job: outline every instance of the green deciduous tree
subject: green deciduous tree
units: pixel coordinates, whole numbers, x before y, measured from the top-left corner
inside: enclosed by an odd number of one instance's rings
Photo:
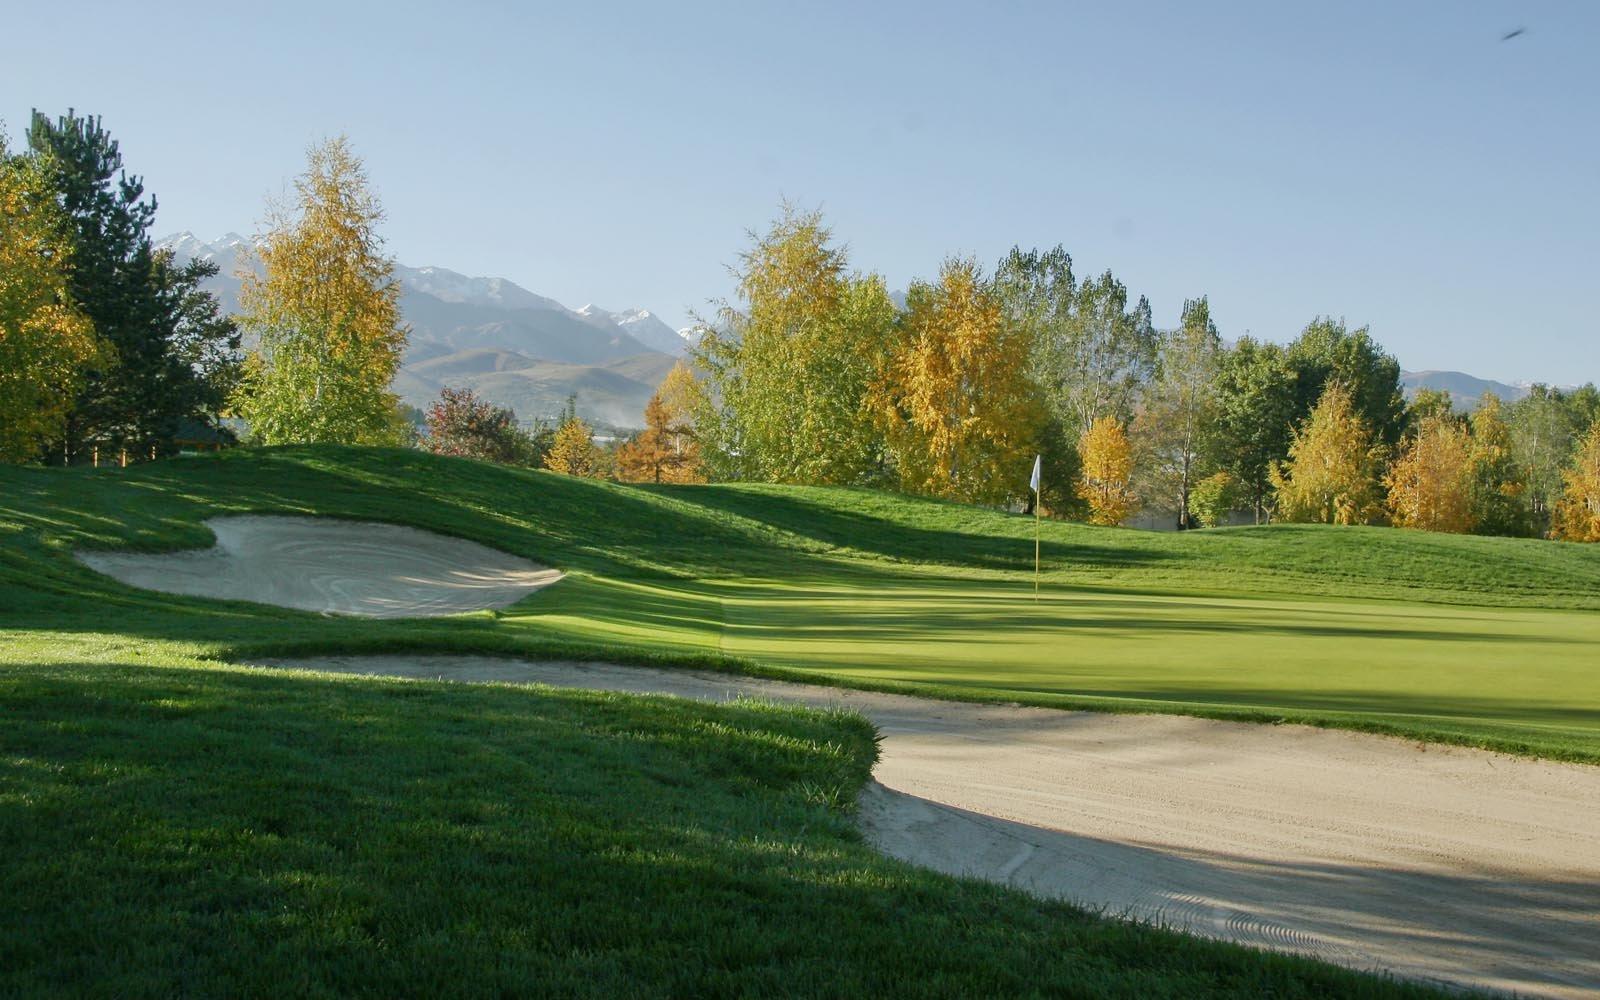
[[[1562,471],[1573,451],[1579,431],[1572,410],[1568,408],[1563,392],[1544,385],[1534,385],[1529,394],[1509,407],[1508,422],[1512,454],[1526,488],[1527,508],[1536,533],[1543,534],[1550,528],[1553,509],[1564,488]]]
[[[1238,502],[1251,508],[1259,524],[1270,510],[1273,497],[1272,470],[1287,457],[1296,418],[1298,376],[1280,346],[1244,337],[1219,356],[1216,374],[1216,420],[1214,441],[1218,463],[1233,477]]]
[[[398,312],[399,286],[377,230],[384,215],[363,168],[344,137],[311,147],[306,172],[296,179],[293,203],[275,208],[272,224],[258,250],[262,273],[245,275],[241,296],[242,322],[259,339],[236,397],[238,409],[260,441],[270,444],[297,442],[391,443],[395,397],[389,391],[407,336]]]
[[[847,251],[835,244],[819,213],[799,211],[786,204],[780,217],[764,235],[751,234],[752,246],[740,256],[737,305],[724,305],[715,324],[704,326],[695,358],[709,377],[705,402],[695,424],[707,460],[718,477],[800,483],[852,483],[868,478],[881,464],[881,441],[865,403],[868,390],[882,365],[897,312],[879,276],[849,274]]]
[[[1294,420],[1299,423],[1321,398],[1327,384],[1337,382],[1343,386],[1353,408],[1379,443],[1389,446],[1397,444],[1405,428],[1405,405],[1398,361],[1373,340],[1366,327],[1350,332],[1343,321],[1320,317],[1307,326],[1287,350],[1288,361],[1296,373],[1297,406]]]
[[[1211,470],[1213,449],[1211,445],[1217,419],[1217,371],[1222,347],[1220,337],[1211,318],[1207,298],[1185,301],[1179,328],[1161,337],[1156,373],[1146,390],[1133,428],[1139,491],[1145,500],[1175,511],[1179,529],[1191,528],[1190,499],[1194,484]]]
[[[1236,484],[1231,474],[1226,471],[1218,471],[1198,482],[1193,489],[1190,501],[1191,508],[1202,526],[1217,527],[1225,524],[1229,515],[1237,503]]]
[[[1071,257],[1059,246],[1049,251],[1013,249],[996,267],[994,291],[1009,322],[1019,327],[1030,346],[1029,375],[1042,391],[1044,402],[1074,436],[1081,435],[1097,417],[1108,414],[1124,422],[1131,420],[1142,388],[1154,373],[1158,341],[1148,302],[1142,297],[1130,307],[1128,288],[1109,272],[1081,281],[1073,277]]]

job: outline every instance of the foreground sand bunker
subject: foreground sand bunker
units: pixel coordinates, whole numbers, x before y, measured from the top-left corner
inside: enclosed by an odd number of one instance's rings
[[[232,516],[206,520],[218,540],[214,548],[162,554],[78,553],[81,562],[128,585],[169,593],[262,603],[303,610],[382,618],[443,615],[503,607],[562,578],[560,572],[476,543],[397,525],[310,518],[270,516]]]
[[[739,695],[861,710],[883,732],[882,757],[860,807],[865,834],[884,853],[955,874],[967,874],[1194,933],[1424,980],[1556,998],[1600,997],[1600,769],[1298,726],[1268,726],[1169,716],[1123,716],[948,702],[694,671],[449,656],[321,657],[282,664],[329,671],[474,681],[522,682],[722,700]]]

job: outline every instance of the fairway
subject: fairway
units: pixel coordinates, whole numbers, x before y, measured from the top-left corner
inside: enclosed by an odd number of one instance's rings
[[[1595,547],[1378,529],[1278,526],[1167,535],[1046,523],[1041,600],[1032,598],[1032,520],[985,510],[866,491],[761,487],[627,487],[410,454],[333,449],[283,449],[88,474],[10,470],[0,519],[9,599],[0,620],[26,646],[51,634],[95,632],[96,608],[116,608],[116,629],[181,642],[200,654],[236,659],[279,653],[439,650],[617,659],[773,672],[970,699],[1302,722],[1377,730],[1577,760],[1600,761],[1600,551]],[[204,519],[230,513],[290,513],[391,521],[465,538],[569,573],[564,582],[499,611],[427,621],[314,617],[257,605],[168,597],[126,587],[74,563],[75,550],[166,550],[210,544]]]

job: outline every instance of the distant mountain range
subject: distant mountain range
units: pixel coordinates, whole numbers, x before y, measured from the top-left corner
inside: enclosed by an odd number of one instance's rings
[[[412,406],[426,407],[444,387],[469,387],[498,405],[511,407],[524,422],[557,415],[569,395],[576,395],[579,413],[590,421],[617,427],[641,427],[644,405],[668,370],[689,350],[685,338],[646,309],[612,312],[590,305],[574,310],[502,278],[471,277],[444,268],[396,266],[396,275],[401,285],[400,309],[412,335],[393,390]],[[228,312],[238,311],[241,257],[251,241],[233,232],[211,243],[185,232],[157,241],[158,247],[171,249],[178,260],[201,259],[216,262],[220,272],[208,285]]]
[[[523,421],[552,418],[574,394],[580,414],[590,421],[621,428],[641,426],[644,405],[671,366],[688,352],[687,331],[675,331],[645,308],[611,312],[589,304],[574,310],[502,278],[473,277],[443,268],[396,265],[402,315],[413,330],[403,363],[392,388],[409,404],[425,408],[444,387],[469,387],[498,405],[512,407]],[[233,232],[208,243],[185,231],[157,242],[182,261],[196,258],[214,261],[220,270],[209,286],[229,312],[238,310],[240,260],[251,241]],[[1458,409],[1472,410],[1487,391],[1510,403],[1528,394],[1529,386],[1484,379],[1456,371],[1403,371],[1401,381],[1408,399],[1423,387],[1448,391]]]
[[[1475,409],[1483,395],[1491,392],[1508,404],[1529,394],[1529,385],[1511,384],[1477,377],[1457,371],[1429,371],[1402,372],[1401,381],[1407,399],[1413,398],[1422,388],[1446,391],[1450,394],[1453,405],[1457,410],[1468,411]]]

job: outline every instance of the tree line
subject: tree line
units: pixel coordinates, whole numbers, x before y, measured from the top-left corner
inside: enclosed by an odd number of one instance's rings
[[[68,113],[53,120],[35,111],[22,148],[14,151],[0,128],[0,461],[78,462],[93,454],[169,455],[185,439],[217,443],[229,438],[219,423],[240,374],[239,329],[200,284],[216,273],[216,265],[198,260],[179,266],[168,253],[154,251],[149,234],[158,207],[137,176],[125,172],[119,147],[97,119]]]
[[[1363,329],[1318,316],[1285,346],[1246,336],[1228,344],[1219,333],[1204,295],[1185,302],[1176,329],[1156,329],[1149,304],[1109,271],[1080,276],[1065,248],[1011,250],[988,272],[971,258],[946,259],[934,280],[914,281],[900,303],[880,275],[855,271],[819,213],[788,208],[739,255],[735,296],[701,324],[692,428],[710,478],[815,484],[871,485],[983,504],[1029,503],[1027,476],[1034,454],[1044,456],[1042,509],[1052,515],[1118,525],[1143,510],[1166,516],[1180,529],[1221,524],[1236,510],[1255,520],[1397,525],[1442,531],[1600,540],[1600,395],[1591,384],[1569,393],[1541,386],[1512,404],[1488,397],[1469,418],[1455,412],[1447,395],[1425,390],[1406,403],[1397,361]]]
[[[360,162],[342,136],[314,146],[288,200],[273,205],[243,283],[239,316],[229,318],[200,286],[216,267],[198,260],[180,267],[148,238],[157,207],[98,120],[69,114],[52,121],[35,112],[24,151],[0,151],[0,459],[79,461],[87,448],[171,453],[190,434],[227,436],[222,419],[232,416],[255,443],[418,444],[438,452],[648,483],[729,480],[872,486],[995,506],[1033,503],[1026,476],[1036,454],[1043,456],[1042,514],[1115,525],[1148,511],[1186,528],[1223,524],[1235,510],[1262,520],[1404,525],[1428,530],[1600,540],[1600,392],[1539,387],[1513,404],[1489,398],[1467,418],[1443,394],[1424,391],[1406,403],[1397,362],[1365,330],[1319,316],[1286,345],[1245,337],[1225,342],[1204,295],[1185,302],[1175,329],[1157,329],[1149,306],[1110,271],[1080,275],[1065,248],[1011,250],[988,271],[972,258],[952,258],[897,298],[880,275],[856,270],[819,213],[789,207],[738,256],[735,293],[700,324],[691,364],[676,367],[647,406],[645,429],[603,448],[570,404],[557,424],[532,428],[465,390],[448,390],[427,410],[423,436],[390,388],[406,343],[393,264],[379,232],[384,213]]]

